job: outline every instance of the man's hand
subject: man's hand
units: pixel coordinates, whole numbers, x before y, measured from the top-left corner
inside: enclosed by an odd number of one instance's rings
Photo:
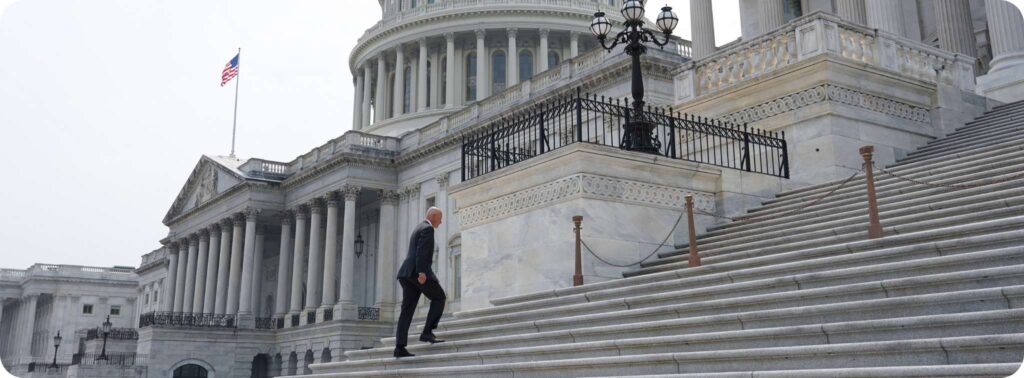
[[[426,273],[419,273],[417,280],[421,285],[425,284],[427,277],[425,274]]]

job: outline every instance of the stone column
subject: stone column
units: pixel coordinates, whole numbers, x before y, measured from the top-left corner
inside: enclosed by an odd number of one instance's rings
[[[292,259],[290,245],[291,247],[291,228],[294,215],[292,211],[286,210],[281,214],[281,234],[279,248],[278,271],[275,299],[275,316],[280,317],[284,317],[288,312],[288,299]]]
[[[242,213],[238,213],[233,216],[233,232],[231,254],[227,297],[226,314],[234,315],[239,313],[242,267],[245,217]]]
[[[435,234],[435,244],[438,249],[438,270],[442,278],[441,284],[444,286],[451,284],[451,278],[447,263],[448,259],[447,241],[448,233],[448,222],[442,222]],[[449,182],[449,174],[446,172],[434,178],[438,186],[438,191],[435,198],[436,202],[435,206],[443,210],[446,219],[449,215],[447,189]]]
[[[381,52],[378,56],[375,99],[374,106],[374,122],[376,123],[385,120],[387,112],[385,94],[385,88],[387,80],[387,61],[384,52]]]
[[[715,39],[712,4],[712,0],[690,0],[690,9],[692,44],[692,59],[697,60],[712,55],[715,50]]]
[[[174,311],[174,304],[178,263],[178,248],[176,244],[172,242],[167,244],[165,247],[167,251],[167,256],[169,264],[166,278],[165,278],[161,293],[162,298],[160,304],[160,311],[167,312]],[[0,303],[0,307],[2,307],[2,303]]]
[[[570,33],[570,58],[576,58],[579,54],[579,33],[574,31]]]
[[[321,226],[322,222],[322,201],[318,198],[311,201],[309,205],[311,214],[309,226],[310,230],[308,266],[307,271],[305,312],[315,311],[321,303],[320,291],[323,268],[322,264],[323,254],[323,238]]]
[[[188,313],[194,312],[194,308],[196,268],[196,263],[198,252],[198,242],[199,238],[198,234],[191,234],[189,238],[188,258],[186,267],[185,278],[185,284],[183,302],[183,312]]]
[[[227,302],[227,295],[229,288],[229,274],[231,263],[231,247],[233,224],[232,220],[229,218],[221,221],[221,232],[217,276],[216,295],[214,313],[222,315],[226,314]]]
[[[475,101],[479,101],[487,97],[487,79],[488,75],[486,63],[488,59],[485,41],[486,31],[482,29],[475,30],[476,38],[476,96]]]
[[[429,96],[427,89],[428,73],[427,74],[428,64],[428,51],[426,38],[420,38],[419,41],[418,75],[417,96],[417,110],[420,111],[426,110]]]
[[[199,231],[199,240],[196,267],[194,299],[192,304],[193,312],[200,313],[212,312],[212,309],[208,311],[204,309],[205,300],[206,284],[207,268],[208,262],[207,262],[209,250],[209,232],[206,228]]]
[[[253,304],[252,300],[254,269],[255,265],[256,245],[257,220],[260,210],[253,208],[247,208],[244,213],[245,215],[245,231],[243,252],[238,314],[240,315],[239,326],[242,322],[241,315],[253,315]]]
[[[29,295],[22,298],[20,305],[23,309],[22,316],[19,316],[17,328],[22,336],[18,338],[18,343],[14,351],[17,358],[15,364],[21,365],[31,363],[32,362],[31,348],[35,324],[36,311],[38,295]]]
[[[538,30],[540,39],[539,51],[538,56],[539,54],[539,68],[537,72],[544,72],[550,69],[548,56],[549,54],[549,29],[542,29],[544,28]]]
[[[899,0],[865,0],[866,20],[869,27],[874,28],[900,36],[905,36],[902,21],[902,9]]]
[[[301,313],[302,308],[302,284],[303,272],[305,268],[306,250],[307,223],[308,217],[306,205],[301,205],[295,212],[296,225],[293,252],[292,274],[291,281],[290,308],[289,315]],[[285,322],[290,327],[290,320]]]
[[[379,307],[382,320],[389,320],[393,314],[396,306],[394,293],[395,289],[395,272],[393,268],[396,260],[395,248],[396,226],[396,206],[398,202],[398,196],[396,192],[388,190],[380,191],[381,202],[378,239],[379,238],[377,271],[376,275],[377,285],[376,302],[375,307]]]
[[[354,251],[355,227],[355,210],[360,190],[360,186],[346,185],[342,189],[344,200],[344,211],[342,241],[342,266],[340,298],[337,311],[342,319],[356,319],[357,315],[357,309],[354,302],[354,266],[356,258]]]
[[[843,19],[857,24],[866,25],[867,21],[865,5],[864,0],[836,0],[837,14]]]
[[[760,11],[762,18],[762,34],[765,34],[781,26],[785,23],[784,16],[784,12],[782,0],[759,0]]]
[[[506,56],[506,88],[511,87],[519,82],[518,56],[517,39],[517,28],[507,28],[508,48]]]
[[[219,224],[214,224],[208,228],[209,238],[209,249],[206,273],[203,312],[212,314],[215,313],[216,304],[217,278],[217,274],[219,266],[219,252],[221,236],[221,229]]]
[[[371,121],[370,115],[371,97],[372,91],[371,87],[372,77],[372,71],[368,62],[363,65],[363,78],[361,110],[361,129],[368,127]]]
[[[178,262],[175,282],[176,284],[175,290],[173,312],[184,312],[185,292],[185,279],[187,267],[188,255],[188,238],[177,240],[178,250]]]
[[[400,43],[396,50],[395,78],[393,92],[393,116],[398,117],[402,115],[404,110],[403,106],[404,102],[405,73],[404,48]]]
[[[940,48],[951,52],[969,56],[973,58],[977,57],[976,39],[973,31],[970,2],[963,0],[934,0],[937,33]],[[1024,38],[1024,34],[1017,37]]]
[[[359,72],[358,68],[354,80],[353,114],[353,121],[352,130],[360,130],[362,127],[363,115],[362,117],[363,101],[363,77]]]
[[[990,66],[989,74],[999,71],[1024,63],[1024,25],[1020,11],[1006,0],[986,0],[985,3],[993,56]]]
[[[256,225],[255,246],[253,253],[252,276],[251,306],[253,314],[260,318],[262,306],[262,298],[263,264],[265,241],[265,232],[266,228],[262,225]]]
[[[445,33],[446,43],[446,64],[445,68],[446,72],[445,89],[445,108],[451,108],[455,106],[455,68],[457,63],[455,52],[455,40],[454,33],[448,32],[450,33]]]
[[[323,272],[321,310],[318,314],[319,318],[323,320],[323,310],[333,307],[337,299],[337,273],[338,265],[337,261],[338,203],[337,193],[333,192],[329,192],[324,198],[327,204],[326,234],[324,246],[324,257]]]

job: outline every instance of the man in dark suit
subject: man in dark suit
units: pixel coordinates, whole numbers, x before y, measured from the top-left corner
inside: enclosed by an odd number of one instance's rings
[[[433,259],[434,245],[434,231],[442,222],[443,213],[439,208],[431,207],[427,212],[425,220],[417,225],[411,236],[407,255],[398,272],[397,277],[403,291],[403,299],[396,332],[396,346],[393,354],[397,358],[415,356],[406,350],[409,327],[421,294],[427,297],[430,301],[430,306],[423,332],[418,339],[424,342],[435,343],[444,341],[436,338],[432,331],[436,328],[441,317],[445,305],[446,295],[431,267]]]

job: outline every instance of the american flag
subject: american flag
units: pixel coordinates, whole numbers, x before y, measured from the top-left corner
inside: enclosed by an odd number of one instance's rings
[[[222,78],[221,87],[225,86],[229,81],[237,76],[238,72],[238,68],[240,52],[230,60],[226,65],[222,73]]]

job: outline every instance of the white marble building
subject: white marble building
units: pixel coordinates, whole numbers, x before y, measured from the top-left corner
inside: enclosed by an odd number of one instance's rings
[[[579,91],[619,99],[630,95],[629,60],[621,51],[603,52],[588,30],[594,11],[603,10],[619,24],[618,0],[380,0],[383,17],[360,38],[349,60],[355,91],[353,129],[287,162],[203,155],[162,222],[170,229],[160,248],[142,257],[133,311],[140,312],[137,354],[146,356],[147,377],[300,375],[312,372],[312,364],[339,360],[344,351],[374,346],[393,331],[399,294],[393,276],[407,246],[407,235],[429,206],[440,206],[448,216],[437,232],[436,270],[449,296],[448,312],[485,307],[493,300],[571,285],[570,215],[586,212],[588,231],[602,236],[593,243],[615,260],[632,261],[657,244],[681,209],[681,195],[694,194],[700,209],[720,215],[737,215],[780,190],[846,177],[857,164],[857,146],[876,143],[878,161],[888,162],[961,124],[994,103],[1024,99],[1021,76],[1024,34],[1020,12],[1001,0],[740,0],[743,37],[724,46],[715,46],[711,0],[690,0],[693,43],[677,40],[664,49],[649,49],[642,61],[648,104],[785,133],[793,174],[788,180],[687,161],[656,158],[583,143],[463,182],[462,138],[479,134],[509,116]],[[623,271],[587,257],[583,263],[586,282],[612,279]],[[637,228],[601,222],[623,213]],[[495,275],[515,284],[494,286]],[[675,232],[672,241],[685,241],[686,232]],[[714,218],[700,216],[700,225],[715,223]]]

